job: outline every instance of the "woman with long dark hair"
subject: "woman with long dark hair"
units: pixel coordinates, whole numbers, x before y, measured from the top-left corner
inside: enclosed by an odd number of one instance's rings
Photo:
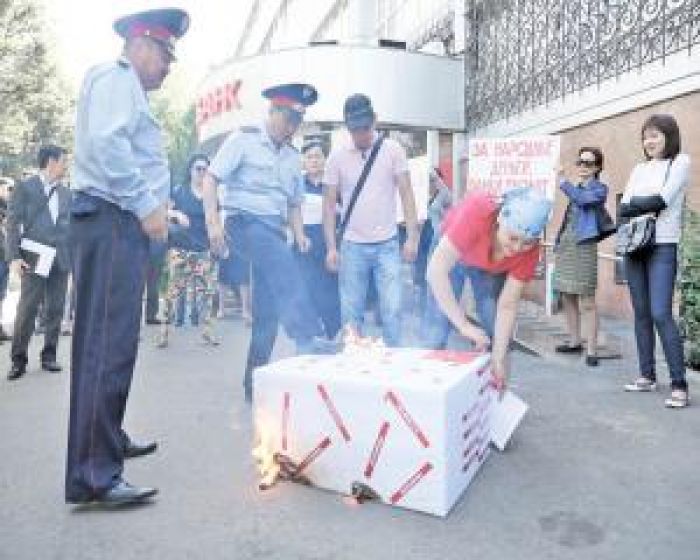
[[[209,165],[209,158],[202,154],[195,154],[189,159],[187,181],[173,192],[169,214],[170,223],[169,230],[168,282],[166,293],[166,306],[167,320],[162,323],[158,346],[165,347],[168,343],[170,322],[174,306],[176,306],[175,324],[180,327],[184,322],[188,295],[190,302],[190,320],[193,325],[202,325],[202,335],[204,343],[216,345],[220,342],[212,334],[212,303],[217,290],[216,275],[216,264],[209,252],[209,247],[202,196],[203,179]]]
[[[645,392],[656,390],[657,378],[655,367],[655,332],[659,334],[671,379],[671,392],[665,403],[668,408],[683,408],[690,402],[686,378],[682,342],[673,313],[673,298],[678,265],[677,252],[682,226],[682,213],[689,180],[690,158],[681,152],[681,140],[678,124],[671,115],[657,114],[648,118],[642,126],[641,139],[645,161],[636,165],[633,169],[623,196],[619,214],[622,219],[639,219],[645,216],[655,216],[655,239],[649,247],[625,256],[625,270],[634,311],[635,329],[640,375],[634,382],[625,386],[626,391]]]

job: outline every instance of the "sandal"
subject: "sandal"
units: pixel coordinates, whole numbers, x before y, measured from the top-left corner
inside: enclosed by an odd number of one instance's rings
[[[689,395],[687,390],[681,389],[672,389],[670,396],[666,400],[664,405],[668,408],[682,408],[687,407],[690,401]]]
[[[632,383],[626,384],[623,389],[628,392],[648,392],[655,391],[657,388],[656,380],[647,377],[641,376]]]

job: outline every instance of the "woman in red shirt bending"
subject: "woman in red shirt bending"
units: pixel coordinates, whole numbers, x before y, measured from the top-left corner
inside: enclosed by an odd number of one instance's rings
[[[514,326],[517,308],[525,284],[533,278],[539,258],[540,246],[539,239],[549,218],[552,204],[542,193],[529,187],[521,187],[509,191],[500,200],[486,192],[475,192],[470,194],[448,214],[443,227],[443,235],[428,266],[428,281],[438,305],[461,335],[471,340],[482,350],[491,343],[494,382],[500,391],[504,390],[507,382],[507,351]],[[462,265],[473,286],[482,328],[476,327],[469,322],[460,306],[450,283],[450,273],[457,264]],[[477,279],[505,275],[505,281],[498,297],[494,290],[477,289]],[[485,313],[483,309],[493,309],[496,313]],[[479,286],[485,284],[478,279]]]

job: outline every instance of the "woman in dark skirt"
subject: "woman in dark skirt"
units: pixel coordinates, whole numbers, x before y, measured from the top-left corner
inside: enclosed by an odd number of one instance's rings
[[[322,143],[318,141],[310,141],[302,149],[305,178],[305,196],[302,208],[302,215],[304,223],[304,233],[311,243],[309,251],[305,253],[297,251],[297,259],[306,285],[310,292],[318,318],[322,324],[324,333],[328,339],[334,339],[341,327],[339,292],[338,287],[338,274],[327,270],[325,263],[326,250],[322,222],[322,200],[323,191],[321,182],[325,163],[325,153]]]
[[[595,208],[605,204],[609,188],[598,179],[603,167],[603,155],[600,149],[593,147],[584,147],[579,150],[576,165],[577,184],[560,177],[560,189],[568,199],[567,209],[555,244],[555,277],[554,288],[561,294],[569,332],[569,340],[557,346],[556,351],[562,353],[581,353],[583,349],[581,326],[583,316],[584,321],[586,344],[586,365],[598,366],[597,348],[598,320],[595,298],[598,267],[596,241],[600,235]]]

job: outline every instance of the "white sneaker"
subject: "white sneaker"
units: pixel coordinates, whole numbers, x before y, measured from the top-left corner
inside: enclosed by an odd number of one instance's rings
[[[656,381],[643,376],[641,376],[632,383],[626,384],[623,389],[628,392],[651,392],[657,390],[657,385]]]

